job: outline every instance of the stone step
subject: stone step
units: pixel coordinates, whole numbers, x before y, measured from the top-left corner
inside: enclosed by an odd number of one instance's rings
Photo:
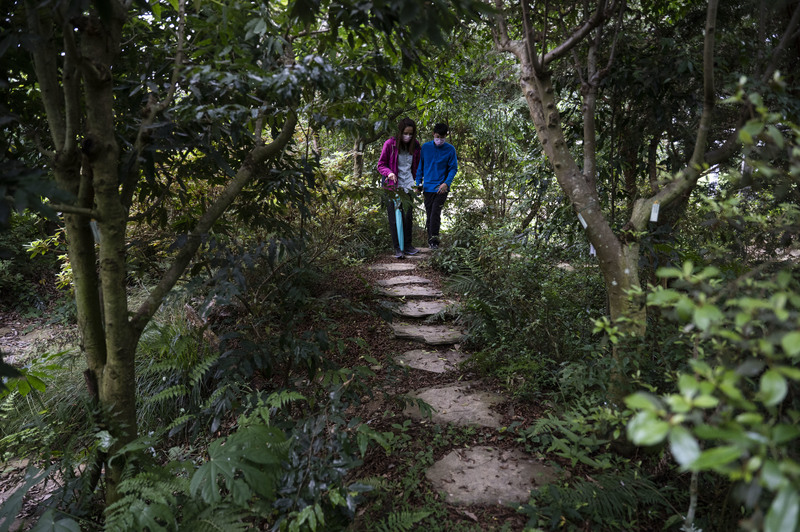
[[[431,345],[445,345],[457,343],[463,340],[465,336],[463,332],[456,327],[448,325],[427,325],[404,323],[392,323],[391,326],[394,332],[396,338],[422,342]]]
[[[426,471],[426,477],[437,491],[445,494],[445,502],[456,505],[503,505],[528,502],[532,489],[557,481],[560,469],[541,463],[520,450],[502,450],[489,447],[472,447],[474,448],[456,450],[445,456]]]
[[[401,285],[422,284],[431,284],[430,280],[419,276],[409,275],[404,275],[376,281],[379,286],[389,287]]]
[[[376,289],[381,295],[393,297],[402,297],[410,299],[419,299],[440,297],[443,295],[440,290],[426,286],[410,285],[399,285],[401,286],[385,287],[378,286]]]
[[[432,421],[440,424],[475,425],[493,428],[500,428],[499,415],[490,408],[503,401],[503,397],[494,393],[472,389],[472,383],[467,382],[444,386],[427,388],[409,393],[408,397],[422,400],[432,408]],[[415,405],[405,407],[404,415],[418,419],[424,419],[421,409]]]
[[[369,270],[374,271],[410,271],[416,269],[416,265],[414,264],[402,262],[394,262],[392,263],[381,263],[372,265],[368,267]]]
[[[397,302],[383,301],[382,305],[390,309],[396,316],[411,318],[424,318],[438,314],[446,310],[455,303],[448,301],[437,300],[435,301],[413,300],[407,301],[401,304]]]
[[[394,358],[398,364],[420,370],[435,373],[443,373],[456,370],[458,364],[466,359],[467,355],[457,350],[437,351],[419,349],[406,352]]]

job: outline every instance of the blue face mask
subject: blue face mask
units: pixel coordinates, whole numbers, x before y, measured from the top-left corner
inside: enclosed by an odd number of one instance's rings
[[[444,143],[444,139],[442,138],[434,138],[433,141],[436,146],[439,146],[443,144]]]

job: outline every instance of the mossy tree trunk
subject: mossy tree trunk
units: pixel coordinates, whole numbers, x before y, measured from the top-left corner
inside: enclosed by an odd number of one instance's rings
[[[734,153],[736,143],[727,143],[724,150],[706,154],[706,148],[711,114],[714,107],[713,54],[717,0],[709,1],[705,31],[704,68],[704,107],[696,138],[694,154],[683,171],[649,197],[640,197],[635,200],[629,219],[621,230],[615,231],[600,206],[598,187],[595,113],[601,82],[613,64],[614,42],[623,29],[625,2],[608,0],[596,2],[596,7],[575,29],[555,40],[556,28],[533,28],[533,21],[548,19],[549,14],[532,16],[528,0],[521,0],[516,16],[511,14],[513,8],[501,0],[495,0],[498,12],[493,29],[496,50],[512,53],[520,64],[520,85],[540,142],[561,188],[573,206],[584,227],[588,240],[595,248],[607,293],[611,319],[630,318],[621,324],[625,332],[636,335],[644,334],[646,310],[642,297],[630,297],[629,290],[640,288],[639,265],[639,235],[646,230],[652,205],[658,202],[662,208],[667,208],[693,187],[705,169]],[[584,61],[576,67],[581,83],[583,133],[582,145],[583,159],[581,168],[565,135],[553,85],[551,66],[554,62],[572,57],[577,62],[579,47]],[[513,40],[509,37],[508,23],[512,15],[520,28],[521,38]],[[604,66],[600,66],[599,54],[601,49],[608,53]],[[544,34],[550,39],[550,47],[545,47]],[[612,390],[614,396],[622,391]]]
[[[87,381],[90,393],[100,405],[106,417],[102,421],[115,440],[107,455],[111,456],[137,437],[135,356],[138,342],[145,327],[181,276],[200,247],[203,237],[250,180],[259,165],[280,153],[292,138],[297,122],[295,112],[288,113],[279,135],[268,144],[261,142],[249,152],[235,176],[196,222],[185,243],[177,253],[170,267],[137,310],[129,309],[127,285],[126,236],[134,184],[139,176],[138,166],[122,180],[120,153],[116,140],[121,134],[116,123],[113,66],[118,53],[129,6],[116,0],[110,0],[102,17],[95,13],[68,18],[65,11],[28,0],[24,8],[29,31],[38,37],[33,52],[34,68],[49,127],[51,151],[44,151],[58,185],[74,197],[72,204],[56,206],[63,214],[73,279],[81,344],[87,363]],[[164,100],[151,99],[143,110],[135,147],[141,150],[143,134],[169,102],[178,80],[174,75],[172,88]],[[117,487],[125,460],[106,462],[106,503],[118,500]],[[182,55],[182,26],[175,56],[175,74],[179,71]],[[97,243],[90,223],[95,223],[100,236]],[[181,0],[179,18],[183,21],[183,4]]]

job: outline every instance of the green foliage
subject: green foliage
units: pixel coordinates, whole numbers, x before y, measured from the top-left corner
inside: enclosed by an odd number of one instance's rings
[[[448,288],[461,296],[460,320],[466,325],[472,343],[479,350],[474,360],[478,367],[501,377],[515,393],[528,397],[542,393],[543,387],[553,387],[556,370],[562,363],[584,360],[583,348],[590,333],[593,318],[603,312],[604,303],[602,281],[590,265],[558,267],[552,263],[558,259],[523,244],[505,231],[484,231],[466,221],[453,231],[452,244],[441,251],[433,262],[451,274]],[[564,293],[571,293],[571,298],[565,298]]]
[[[610,450],[612,442],[619,439],[624,430],[624,414],[607,406],[599,407],[589,405],[591,401],[585,400],[586,406],[578,405],[558,416],[550,414],[537,420],[528,428],[520,429],[520,441],[530,444],[536,449],[548,453],[552,453],[563,458],[570,460],[572,466],[583,464],[599,470],[607,470],[618,466],[625,461]]]
[[[798,523],[800,480],[796,443],[800,437],[800,372],[797,368],[800,316],[800,274],[791,262],[773,271],[763,268],[734,279],[725,278],[716,267],[696,268],[688,262],[681,268],[664,268],[658,274],[671,283],[669,288],[657,287],[648,292],[648,304],[664,309],[675,334],[681,338],[688,364],[675,374],[675,392],[657,394],[642,392],[629,396],[625,402],[637,412],[628,423],[628,435],[637,445],[651,445],[666,441],[680,469],[698,472],[712,472],[743,486],[747,511],[753,518],[748,526],[774,530],[793,529]],[[765,515],[763,523],[756,518]]]
[[[581,478],[564,485],[550,484],[532,492],[530,501],[521,507],[521,511],[530,517],[527,527],[541,526],[551,530],[568,525],[576,529],[632,530],[659,529],[662,515],[674,512],[671,501],[675,498],[675,488],[668,486],[660,486],[652,480],[644,477],[634,469],[627,468],[617,471],[600,473],[585,479]]]
[[[62,231],[54,229],[56,225],[33,213],[25,212],[21,214],[12,213],[5,227],[0,229],[0,302],[6,308],[41,311],[45,308],[52,293],[58,269],[57,259],[51,254],[39,253],[28,256],[27,252],[34,243],[47,240],[53,242],[56,249],[63,252],[63,238],[59,236]],[[51,230],[54,234],[48,235]]]
[[[392,513],[383,520],[376,524],[375,530],[382,532],[409,532],[414,530],[414,525],[431,515],[431,511],[403,511]]]
[[[215,416],[210,415],[217,404],[213,395],[222,393],[211,378],[220,355],[214,353],[198,332],[188,330],[188,324],[177,318],[161,324],[152,322],[140,339],[137,377],[138,393],[142,400],[139,410],[140,425],[144,431],[156,430],[165,425],[165,420],[169,420],[169,436],[186,429],[186,434],[197,433],[198,429],[210,421],[216,427],[220,421],[214,422]],[[203,412],[206,417],[196,417]]]

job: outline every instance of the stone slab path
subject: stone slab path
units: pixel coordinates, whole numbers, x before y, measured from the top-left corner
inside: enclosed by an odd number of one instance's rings
[[[442,486],[446,501],[452,504],[501,504],[499,505],[528,502],[531,489],[557,480],[558,476],[553,468],[534,460],[524,452],[517,450],[501,450],[490,447],[475,447],[470,449],[456,450],[445,456],[426,471],[426,476],[433,485]],[[476,487],[475,478],[485,479]]]
[[[413,284],[402,284],[388,287],[378,286],[375,288],[380,294],[386,296],[410,299],[414,299],[435,298],[440,297],[444,294],[440,290],[427,286],[421,286]]]
[[[401,302],[385,302],[395,315],[403,317],[404,321],[390,323],[396,337],[426,344],[428,348],[410,350],[395,357],[395,363],[416,370],[452,377],[452,383],[412,391],[406,395],[411,401],[402,414],[418,419],[426,418],[426,411],[420,409],[417,401],[422,401],[430,407],[431,421],[435,423],[500,429],[502,416],[494,409],[505,401],[504,397],[484,389],[480,382],[461,382],[458,365],[468,357],[457,346],[465,339],[464,331],[452,324],[428,324],[420,320],[442,313],[455,303],[444,299],[444,295],[428,279],[412,274],[418,264],[429,256],[430,249],[422,249],[420,254],[391,263],[373,265],[369,269],[385,272],[403,272],[404,274],[375,282],[374,288],[380,294],[393,298],[400,298]],[[560,470],[536,460],[520,449],[502,450],[487,446],[458,449],[443,457],[426,471],[426,478],[436,490],[442,493],[447,503],[455,505],[503,505],[527,502],[532,489],[558,479]],[[443,345],[450,349],[437,349]]]
[[[467,359],[467,355],[457,350],[450,350],[443,352],[420,349],[406,352],[394,359],[398,364],[425,371],[436,373],[443,373],[457,370],[457,365]]]
[[[408,275],[404,276],[399,276],[388,279],[375,281],[377,282],[375,283],[382,287],[387,287],[400,285],[421,284],[429,284],[432,282],[429,280],[418,276],[412,275]]]
[[[395,263],[385,263],[375,264],[368,267],[369,270],[376,271],[390,271],[394,272],[415,270],[417,265],[413,264],[400,262]]]
[[[441,300],[430,301],[428,300],[413,300],[400,304],[393,302],[386,302],[386,306],[391,309],[394,314],[401,317],[412,318],[426,318],[446,311],[454,306],[453,302]]]
[[[432,422],[443,424],[450,423],[458,425],[474,425],[493,428],[500,428],[499,416],[491,410],[491,407],[504,401],[503,397],[493,393],[473,389],[471,383],[457,383],[452,385],[427,388],[411,393],[409,397],[423,400],[433,408]],[[423,414],[417,406],[410,406],[405,409],[404,413],[410,417],[418,419],[424,418]]]
[[[425,325],[409,323],[391,323],[396,338],[410,340],[425,343],[429,345],[448,345],[460,342],[464,339],[464,333],[456,327],[449,325]]]

